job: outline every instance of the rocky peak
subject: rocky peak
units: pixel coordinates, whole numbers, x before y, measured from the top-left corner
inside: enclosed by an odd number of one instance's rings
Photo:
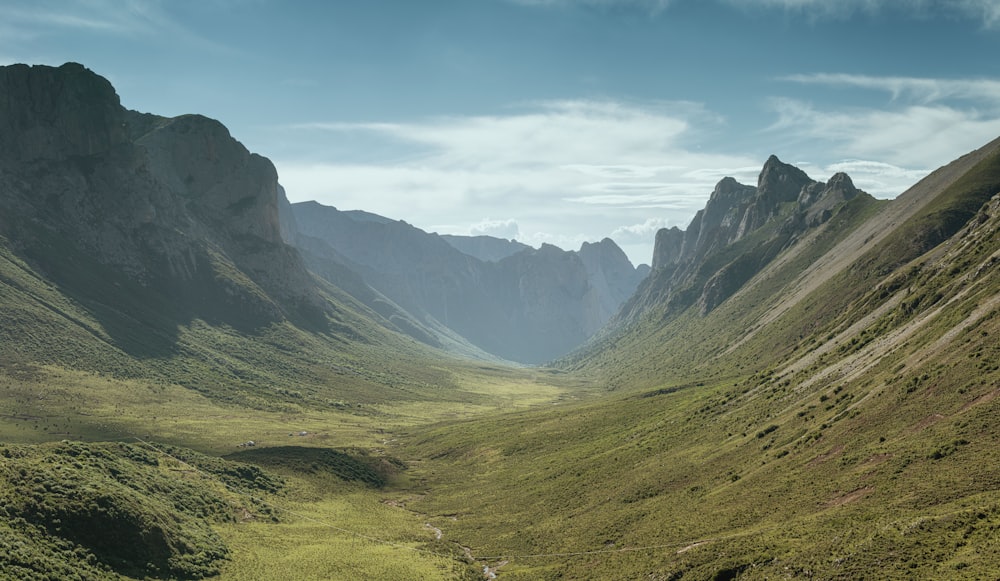
[[[839,192],[842,198],[846,200],[855,197],[859,191],[854,185],[852,180],[846,173],[838,172],[831,177],[827,184],[828,190]]]
[[[578,253],[585,261],[591,257],[597,258],[603,261],[611,261],[631,264],[626,255],[616,243],[611,239],[607,237],[596,243],[583,242]]]
[[[590,277],[617,279],[634,276],[635,268],[623,250],[611,238],[604,238],[600,242],[594,243],[584,242],[577,254],[583,263]],[[633,291],[635,284],[630,284]]]
[[[0,119],[0,153],[5,160],[30,161],[37,159],[63,159],[74,156],[89,156],[105,152],[128,139],[127,122],[118,96],[109,81],[76,63],[68,63],[59,67],[18,65],[0,67],[0,110],[4,111]]]
[[[798,198],[799,210],[804,216],[806,225],[810,227],[818,226],[829,219],[837,206],[863,193],[855,187],[850,177],[844,173],[837,173],[825,184],[820,182],[812,184],[803,189]]]
[[[771,155],[766,162],[758,178],[757,190],[759,196],[765,198],[772,204],[795,201],[803,188],[814,182],[803,170],[792,165],[781,162],[775,155]]]
[[[768,158],[759,175],[757,187],[744,185],[729,176],[718,182],[704,208],[696,213],[686,231],[675,228],[658,230],[655,241],[652,273],[623,312],[626,318],[643,309],[642,303],[660,303],[681,309],[696,301],[700,302],[703,314],[710,311],[727,299],[806,229],[822,225],[846,202],[862,194],[845,173],[834,174],[827,183],[816,182],[800,169],[782,162],[774,154]],[[718,258],[735,244],[744,244],[743,258],[724,263]],[[773,220],[783,221],[763,236],[750,237]]]
[[[241,235],[251,235],[271,243],[281,243],[278,213],[278,192],[277,173],[272,163],[264,157],[251,153],[238,141],[233,138],[226,127],[218,121],[199,115],[184,115],[171,119],[165,119],[135,142],[145,153],[151,171],[165,179],[171,192],[190,202],[190,209],[197,211],[207,220]]]

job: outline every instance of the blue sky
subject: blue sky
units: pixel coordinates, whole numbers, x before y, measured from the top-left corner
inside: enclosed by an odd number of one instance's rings
[[[111,80],[128,108],[165,115],[200,113],[220,120],[250,149],[273,160],[291,201],[314,200],[343,209],[365,209],[439,233],[487,234],[574,249],[584,242],[612,236],[636,263],[649,261],[656,228],[686,226],[724,175],[752,184],[764,161],[772,152],[821,181],[846,170],[860,187],[879,197],[893,197],[934,169],[1000,135],[1000,0],[162,0],[5,0],[0,6],[0,63],[60,64],[76,60]]]

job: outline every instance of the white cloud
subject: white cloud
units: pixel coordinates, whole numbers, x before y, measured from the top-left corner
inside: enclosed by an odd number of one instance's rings
[[[857,187],[876,197],[887,198],[894,197],[924,177],[930,172],[926,169],[908,169],[883,162],[860,160],[845,160],[824,166],[826,176],[839,172],[847,173]]]
[[[660,217],[648,218],[648,219],[641,223],[618,227],[614,229],[611,235],[612,239],[621,244],[630,244],[635,242],[652,240],[655,236],[656,232],[663,228],[667,228],[672,225],[668,219]]]
[[[739,167],[752,161],[738,156],[694,152],[685,142],[699,132],[689,119],[716,121],[683,103],[679,114],[673,114],[669,104],[644,107],[605,101],[562,101],[542,104],[529,111],[502,116],[447,117],[412,123],[315,123],[295,125],[294,130],[325,130],[328,141],[367,132],[410,148],[408,155],[379,163],[359,164],[276,162],[288,189],[300,197],[316,195],[356,196],[366,200],[397,198],[402,206],[419,205],[425,196],[438,203],[467,204],[530,202],[545,204],[608,192],[642,201],[651,191],[670,198],[712,185],[726,174],[706,171],[708,167]]]
[[[985,144],[1000,134],[1000,117],[974,109],[961,109],[940,105],[931,106],[921,105],[907,106],[891,110],[868,108],[823,110],[805,102],[785,98],[771,101],[779,120],[769,129],[804,140],[822,140],[832,143],[835,155],[877,160],[909,168],[933,168]]]
[[[282,182],[292,200],[314,199],[344,209],[363,209],[407,221],[424,228],[447,222],[452,233],[464,233],[460,225],[480,224],[483,216],[501,216],[517,225],[518,240],[535,245],[546,242],[565,247],[603,238],[622,224],[638,223],[654,215],[684,223],[704,204],[716,182],[732,168],[760,167],[761,159],[698,150],[707,131],[714,132],[723,121],[693,103],[632,103],[581,100],[537,103],[503,115],[444,117],[404,123],[306,123],[289,128],[295,138],[328,144],[341,140],[345,143],[380,141],[386,158],[364,162],[275,160]],[[495,229],[493,235],[507,234]]]
[[[787,76],[780,80],[803,84],[888,93],[892,100],[880,105],[844,107],[835,104],[816,104],[790,98],[774,98],[770,105],[779,118],[767,132],[780,135],[793,143],[827,143],[831,154],[848,160],[827,166],[835,171],[847,171],[861,187],[874,195],[891,196],[900,193],[930,170],[981,146],[1000,135],[1000,79],[948,79],[890,76],[884,77],[844,74],[815,73]],[[822,99],[827,93],[816,95]]]
[[[520,238],[520,229],[515,219],[496,220],[487,218],[470,226],[468,232],[472,236],[491,236],[510,240],[514,240]]]

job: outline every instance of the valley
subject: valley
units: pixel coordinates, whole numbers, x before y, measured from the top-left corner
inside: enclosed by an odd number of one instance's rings
[[[525,248],[501,239],[451,240],[382,216],[288,203],[271,162],[246,150],[219,122],[195,115],[168,118],[124,109],[111,83],[79,64],[56,67],[12,65],[0,73],[0,366],[0,579],[774,579],[991,579],[1000,577],[1000,191],[1000,139],[949,162],[893,200],[876,200],[839,172],[823,182],[771,155],[753,186],[723,178],[687,228],[661,229],[650,270],[634,267],[611,240],[573,250]]]

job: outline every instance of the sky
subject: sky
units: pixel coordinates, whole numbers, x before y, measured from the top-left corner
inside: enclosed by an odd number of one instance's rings
[[[893,198],[934,169],[1000,136],[1000,0],[0,0],[0,64],[79,62],[113,82],[125,107],[166,116],[197,113],[220,120],[247,148],[273,160],[291,202],[312,200],[344,210],[363,209],[443,234],[488,235],[569,249],[611,236],[636,264],[650,262],[655,231],[665,226],[685,228],[723,176],[751,185],[771,153],[822,182],[841,170],[876,198]]]

